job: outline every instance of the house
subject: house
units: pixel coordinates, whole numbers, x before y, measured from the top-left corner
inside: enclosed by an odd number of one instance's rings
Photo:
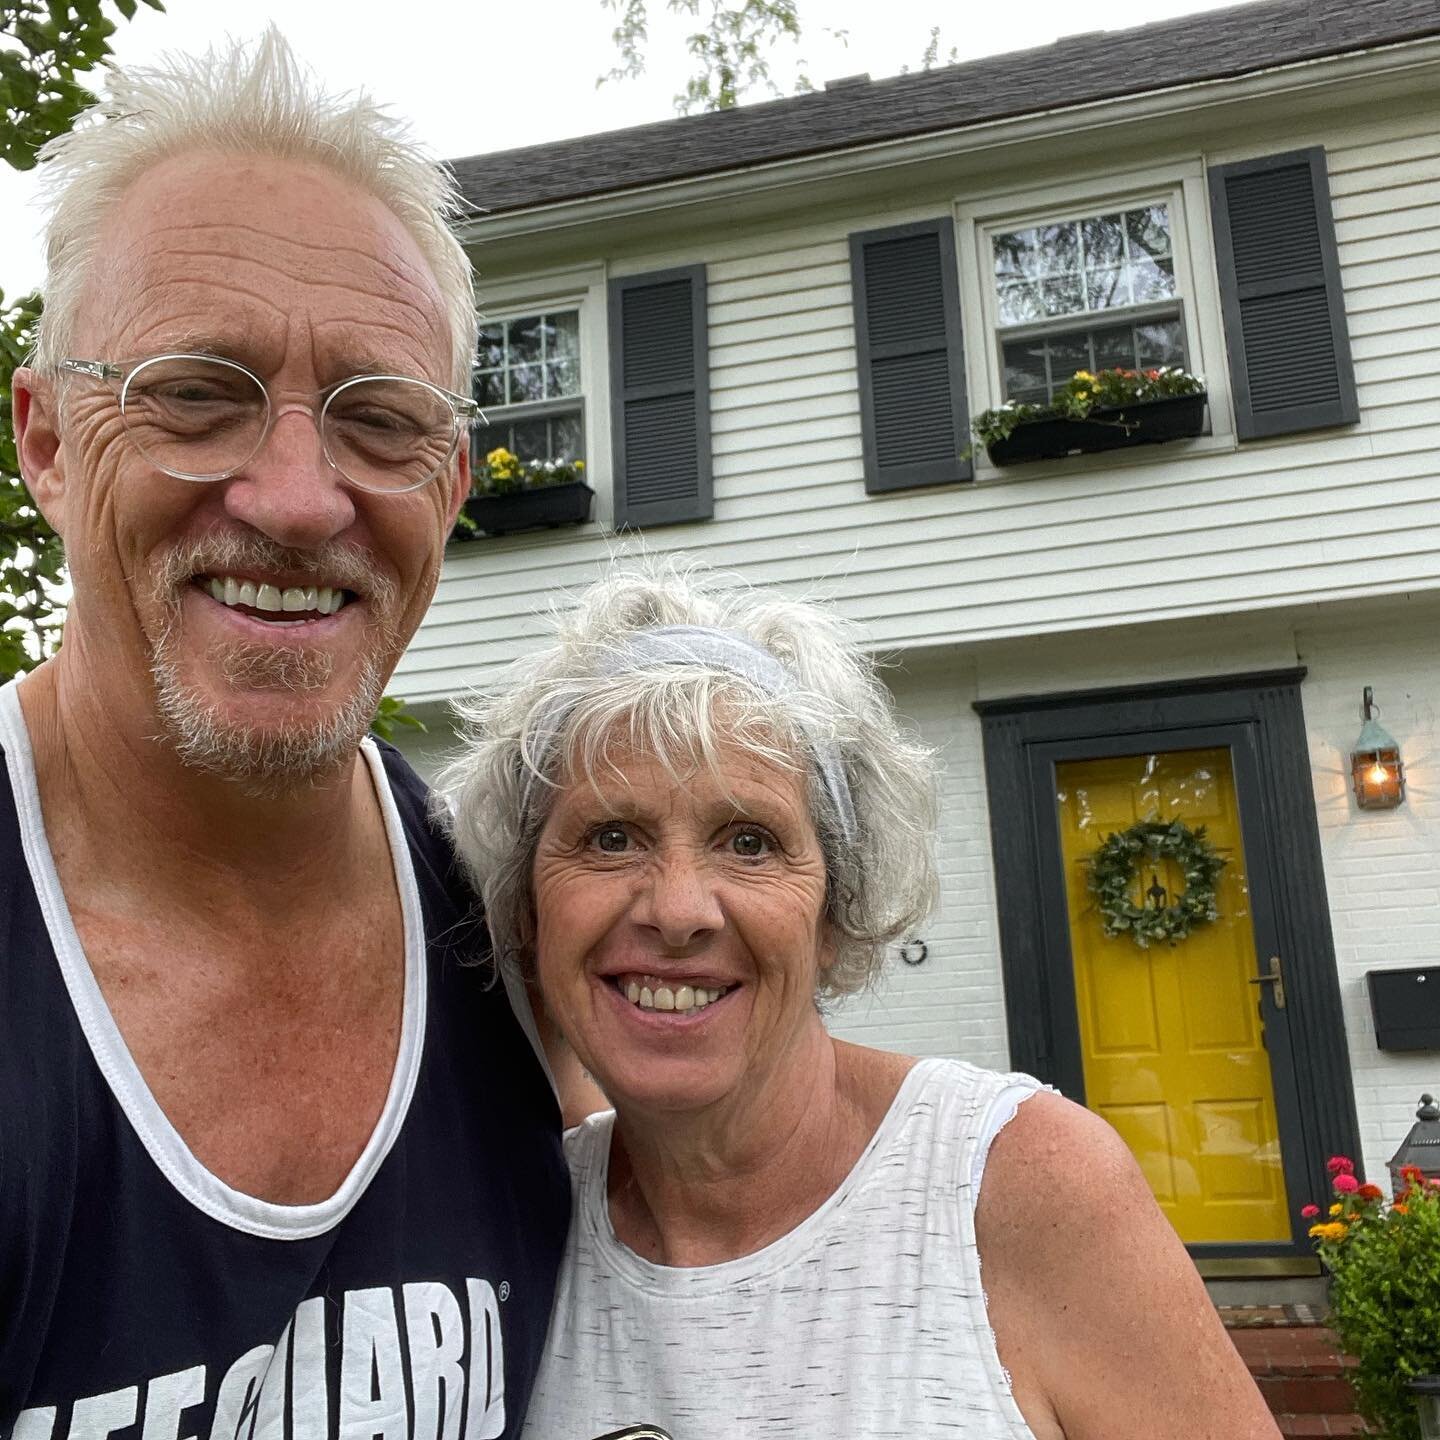
[[[1267,0],[882,81],[853,76],[812,95],[458,161],[485,318],[475,389],[489,416],[476,452],[504,443],[529,458],[584,457],[596,501],[588,523],[459,542],[392,688],[430,715],[528,649],[556,592],[584,584],[633,531],[650,551],[688,550],[756,581],[829,597],[889,657],[897,703],[943,755],[943,904],[931,927],[904,947],[884,988],[837,1011],[838,1032],[883,1045],[1033,1071],[1105,1115],[1126,1138],[1202,1270],[1226,1276],[1314,1274],[1300,1207],[1323,1192],[1326,1157],[1349,1152],[1380,1179],[1423,1090],[1440,1090],[1440,16],[1432,0]],[[968,438],[968,417],[1010,399],[1041,401],[1078,369],[1177,365],[1205,378],[1205,402],[1154,434],[1149,410],[1065,440],[1053,456],[1000,467]],[[1132,903],[1179,916],[1218,857],[1213,921],[1168,926],[1148,948],[1106,932],[1087,878],[1108,837],[1149,821],[1175,822],[1164,854],[1109,855]],[[1367,694],[1399,748],[1408,788],[1394,808],[1361,807],[1351,761]],[[444,740],[443,721],[415,753],[423,767]],[[1088,454],[1097,432],[1123,445]]]

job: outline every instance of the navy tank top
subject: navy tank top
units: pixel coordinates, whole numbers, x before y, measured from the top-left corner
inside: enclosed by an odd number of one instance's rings
[[[402,1037],[387,1102],[367,1148],[335,1195],[314,1205],[280,1206],[231,1189],[197,1162],[151,1096],[120,1037],[78,944],[44,834],[27,737],[14,683],[0,690],[0,1105],[0,1440],[487,1440],[518,1436],[540,1355],[569,1215],[569,1187],[559,1144],[557,1103],[533,1043],[528,1011],[494,976],[472,895],[457,872],[449,846],[427,817],[425,788],[394,749],[367,741],[362,751],[382,800],[404,915],[407,953]]]

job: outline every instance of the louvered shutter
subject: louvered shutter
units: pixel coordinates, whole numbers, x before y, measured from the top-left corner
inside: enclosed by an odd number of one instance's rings
[[[876,493],[970,479],[974,471],[969,459],[963,358],[953,226],[949,218],[850,235],[850,242],[866,491]]]
[[[1244,440],[1356,422],[1358,410],[1323,148],[1317,147],[1210,168],[1209,183],[1221,293],[1238,436]]]
[[[709,518],[713,510],[710,441],[705,267],[693,266],[611,280],[609,287],[609,326],[616,525],[637,527]]]

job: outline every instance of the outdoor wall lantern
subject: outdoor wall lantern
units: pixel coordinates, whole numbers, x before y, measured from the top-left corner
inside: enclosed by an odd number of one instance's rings
[[[1408,1382],[1410,1391],[1415,1397],[1419,1415],[1421,1440],[1440,1440],[1440,1375],[1430,1375],[1417,1376]]]
[[[1417,1113],[1417,1122],[1388,1164],[1394,1194],[1399,1195],[1405,1187],[1401,1172],[1403,1168],[1417,1167],[1426,1180],[1440,1179],[1440,1109],[1430,1094],[1423,1094]]]
[[[1403,802],[1405,794],[1404,766],[1397,742],[1375,719],[1372,687],[1366,686],[1363,692],[1363,726],[1350,755],[1354,791],[1359,807],[1369,809],[1394,808]]]

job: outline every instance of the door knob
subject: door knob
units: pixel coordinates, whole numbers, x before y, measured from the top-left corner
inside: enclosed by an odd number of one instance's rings
[[[1269,971],[1251,979],[1247,982],[1253,985],[1273,984],[1272,996],[1276,1009],[1281,1010],[1286,1009],[1286,1001],[1281,958],[1277,955],[1272,955],[1269,959]]]

